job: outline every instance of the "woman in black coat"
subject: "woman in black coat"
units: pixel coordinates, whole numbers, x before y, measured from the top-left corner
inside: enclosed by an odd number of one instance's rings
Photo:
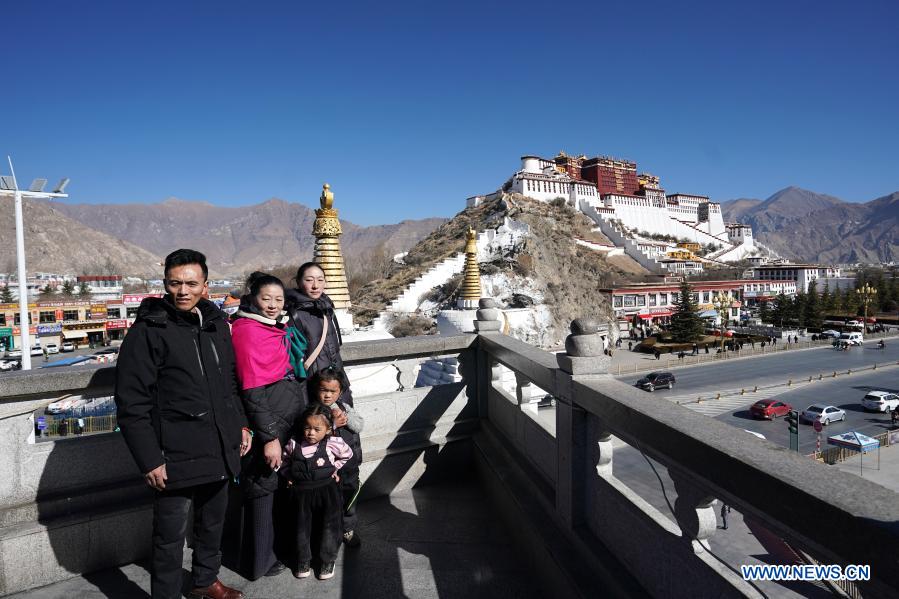
[[[321,341],[324,328],[327,321],[327,332],[323,345],[314,362],[307,367],[307,375],[310,379],[315,373],[330,366],[343,369],[340,351],[342,340],[332,300],[324,292],[327,283],[323,268],[315,262],[307,262],[298,268],[296,278],[298,289],[286,290],[286,301],[288,310],[297,326],[307,341],[306,354],[307,359],[314,354]],[[342,393],[338,400],[352,406],[352,395],[348,387]]]

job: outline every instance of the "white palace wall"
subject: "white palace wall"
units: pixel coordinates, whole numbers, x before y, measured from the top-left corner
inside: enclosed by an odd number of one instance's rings
[[[616,203],[614,218],[619,220],[627,227],[634,230],[673,236],[679,239],[684,238],[702,244],[714,243],[718,245],[727,242],[717,237],[675,220],[678,216],[670,217],[671,208],[665,209],[633,205],[623,205]]]

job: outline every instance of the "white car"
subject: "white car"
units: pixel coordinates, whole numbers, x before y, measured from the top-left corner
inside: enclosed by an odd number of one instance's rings
[[[43,346],[37,345],[30,347],[30,355],[33,356],[42,356],[44,351],[42,347]]]
[[[7,350],[6,355],[7,358],[20,358],[22,357],[22,353],[21,349],[10,349],[12,350]]]
[[[852,332],[850,333],[842,333],[839,338],[840,342],[848,343],[850,345],[856,345],[861,346],[864,340],[862,334],[858,332]]]
[[[45,348],[47,352],[47,354],[57,354],[59,353],[59,349],[58,345],[54,343],[50,343],[45,346]]]
[[[805,409],[800,415],[800,419],[807,422],[812,423],[816,420],[820,420],[822,425],[826,426],[830,423],[836,421],[844,421],[846,415],[845,411],[834,406],[826,406],[822,404],[813,404]]]
[[[823,331],[820,335],[820,337],[827,338],[839,338],[841,334],[839,331],[834,330],[830,329],[832,330],[827,330]]]
[[[61,351],[64,352],[73,352],[75,349],[75,345],[71,342],[64,342],[61,347]]]
[[[899,404],[899,395],[884,391],[871,390],[861,400],[863,407],[867,410],[885,413],[895,410]]]
[[[0,371],[10,371],[15,369],[16,361],[0,360]]]
[[[84,406],[86,402],[79,396],[70,396],[49,404],[45,409],[45,414],[58,414],[79,408]]]

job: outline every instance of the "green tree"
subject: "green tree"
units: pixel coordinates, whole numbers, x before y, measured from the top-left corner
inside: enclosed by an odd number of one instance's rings
[[[15,300],[13,294],[8,285],[4,285],[0,290],[0,303],[11,303]]]
[[[39,294],[39,298],[44,300],[48,299],[54,295],[54,290],[51,286],[49,281],[44,287],[40,289]]]
[[[67,297],[73,297],[75,290],[75,286],[70,280],[66,280],[62,286],[62,294]]]
[[[769,303],[766,299],[760,302],[759,313],[759,319],[764,323],[772,323],[772,312]]]
[[[820,307],[822,311],[827,312],[832,312],[834,308],[833,302],[834,298],[833,294],[831,294],[829,287],[829,283],[825,283],[825,287],[822,294],[820,298]]]
[[[804,326],[810,328],[821,329],[823,325],[823,316],[821,308],[822,298],[819,298],[817,291],[817,283],[813,280],[810,284],[803,309],[804,313]],[[825,287],[825,292],[828,290]]]
[[[789,319],[791,324],[795,324],[800,327],[806,326],[805,321],[805,306],[807,302],[807,295],[802,292],[798,292],[790,302],[789,307]]]
[[[843,295],[841,307],[843,312],[850,316],[855,316],[860,306],[859,295],[854,289],[846,289]]]
[[[86,281],[82,281],[79,286],[78,291],[78,295],[82,298],[86,298],[90,296],[90,286]]]
[[[784,293],[780,293],[774,300],[774,306],[772,314],[772,323],[777,326],[782,327],[784,322],[788,321],[791,308],[791,303],[789,298]]]
[[[673,341],[681,343],[689,343],[697,341],[703,337],[704,329],[703,320],[698,316],[697,306],[693,298],[693,291],[685,278],[681,284],[679,294],[674,306],[674,311],[671,317],[671,330]]]
[[[833,291],[831,302],[833,306],[831,311],[834,315],[840,313],[843,309],[843,303],[844,299],[842,290],[838,287]]]

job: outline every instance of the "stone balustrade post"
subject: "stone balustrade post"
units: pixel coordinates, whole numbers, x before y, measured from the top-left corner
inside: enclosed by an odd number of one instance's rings
[[[573,529],[585,520],[585,503],[586,479],[591,469],[589,457],[587,433],[587,412],[577,405],[574,393],[574,383],[579,380],[607,376],[610,359],[604,352],[604,338],[608,327],[590,317],[573,320],[570,326],[571,333],[565,340],[565,353],[556,355],[559,368],[561,397],[557,397],[556,408],[557,469],[556,508],[561,521]],[[606,432],[607,444],[600,444],[600,459],[605,461],[611,470],[611,440]]]
[[[416,369],[420,361],[416,359],[412,359],[410,360],[397,360],[394,364],[397,370],[398,391],[402,391],[413,388],[415,384]]]
[[[701,543],[713,535],[717,527],[717,521],[714,506],[715,498],[697,485],[689,478],[677,471],[669,468],[669,473],[674,483],[677,496],[674,507],[674,514],[682,533],[682,538],[692,544],[695,552],[700,553],[705,550]]]
[[[475,331],[479,333],[500,333],[502,329],[502,314],[493,298],[481,298],[478,303],[479,308],[476,313],[477,320],[474,323]]]

